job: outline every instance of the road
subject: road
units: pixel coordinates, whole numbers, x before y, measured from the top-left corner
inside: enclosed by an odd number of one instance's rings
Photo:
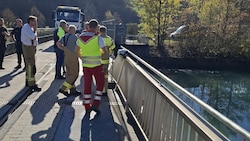
[[[139,140],[137,136],[135,125],[129,116],[126,114],[119,96],[110,89],[108,91],[108,96],[103,96],[102,101],[100,106],[101,114],[97,115],[92,111],[89,117],[85,113],[84,107],[82,105],[81,96],[73,97],[75,96],[66,97],[58,92],[59,87],[61,86],[64,80],[55,80],[54,78],[55,54],[52,47],[53,41],[51,41],[41,44],[37,48],[37,62],[36,60],[37,72],[36,79],[39,86],[42,87],[42,91],[30,93],[25,85],[25,72],[21,70],[14,70],[14,68],[17,64],[17,60],[15,54],[4,57],[4,66],[6,69],[0,71],[0,113],[2,125],[0,128],[0,140],[7,141],[31,141],[41,140],[48,141],[61,141],[80,140],[84,141],[88,140],[99,141],[106,141]],[[76,85],[79,90],[83,91],[82,74],[80,70],[80,75],[77,80]]]

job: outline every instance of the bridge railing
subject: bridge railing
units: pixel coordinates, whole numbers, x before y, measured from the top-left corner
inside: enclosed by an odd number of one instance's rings
[[[128,106],[129,110],[134,116],[144,133],[145,138],[152,141],[171,140],[183,140],[190,141],[211,140],[215,141],[224,140],[229,140],[220,132],[181,100],[171,91],[164,86],[149,73],[146,71],[151,71],[163,79],[178,90],[186,94],[191,99],[195,101],[208,112],[212,114],[235,132],[240,134],[243,140],[250,140],[249,133],[200,100],[180,86],[151,66],[131,52],[127,50],[126,57],[118,55],[113,64],[111,73],[117,85],[116,90],[119,90],[122,94]]]
[[[38,28],[38,42],[41,43],[48,41],[53,39],[53,34],[54,28]],[[8,38],[7,39],[6,45],[7,47],[5,52],[5,56],[8,55],[12,54],[16,52],[15,43],[15,41],[14,43],[11,37],[10,37]],[[8,31],[10,32],[14,29],[12,28],[8,28]]]

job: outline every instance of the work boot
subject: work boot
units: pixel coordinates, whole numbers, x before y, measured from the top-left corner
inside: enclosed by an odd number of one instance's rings
[[[31,91],[36,92],[40,92],[41,91],[41,87],[40,89],[37,85],[33,85],[35,86],[30,86]]]
[[[70,89],[70,94],[73,95],[78,95],[76,96],[81,95],[81,92],[75,88],[71,88],[73,89]]]
[[[97,107],[93,106],[92,105],[91,110],[95,111],[98,116],[101,112]]]
[[[69,96],[71,95],[66,91],[62,90],[64,89],[59,89],[59,92],[68,97]]]

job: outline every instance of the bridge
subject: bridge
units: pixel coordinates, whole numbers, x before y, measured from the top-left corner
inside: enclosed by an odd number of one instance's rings
[[[49,39],[38,45],[37,50],[37,70],[36,78],[38,85],[43,88],[41,92],[35,92],[31,93],[25,85],[25,72],[21,70],[14,70],[17,61],[15,54],[9,54],[4,59],[4,64],[5,70],[0,71],[0,122],[1,126],[0,131],[0,140],[6,141],[13,140],[56,140],[60,141],[65,140],[95,140],[120,141],[127,140],[131,141],[142,140],[159,141],[164,140],[175,141],[205,141],[209,140],[214,141],[225,140],[229,140],[228,135],[217,129],[210,123],[198,114],[189,106],[180,99],[174,93],[177,91],[183,94],[195,102],[207,112],[236,134],[238,140],[245,141],[250,140],[250,133],[239,126],[197,98],[154,68],[146,62],[128,50],[122,47],[117,57],[111,61],[110,67],[108,97],[103,96],[102,101],[100,106],[101,114],[97,115],[93,111],[88,117],[82,105],[81,96],[75,97],[74,96],[66,97],[58,92],[63,80],[54,80],[55,54],[53,51],[53,41]],[[79,90],[83,91],[83,83],[82,79],[83,75],[81,70],[76,85]],[[163,86],[163,81],[168,84]]]

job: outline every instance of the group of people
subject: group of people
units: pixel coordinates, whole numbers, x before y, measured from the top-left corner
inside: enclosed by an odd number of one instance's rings
[[[107,95],[108,83],[108,73],[109,57],[115,47],[112,38],[107,35],[107,28],[104,26],[100,26],[96,19],[91,19],[90,21],[85,23],[85,28],[80,35],[76,33],[76,26],[67,24],[66,20],[61,20],[58,28],[54,32],[54,49],[56,56],[55,79],[66,79],[58,91],[66,96],[82,94],[76,89],[75,82],[77,80],[79,73],[79,63],[78,59],[80,58],[82,62],[83,74],[84,79],[83,104],[87,113],[89,113],[93,110],[99,113],[98,109],[102,95]],[[4,19],[0,17],[0,69],[4,69],[2,64],[6,47],[6,36],[11,36],[15,42],[18,61],[18,65],[14,69],[20,69],[22,61],[22,54],[25,62],[24,70],[26,71],[26,85],[33,91],[42,91],[37,85],[35,80],[36,68],[35,62],[36,46],[38,45],[37,30],[37,17],[33,16],[29,16],[26,24],[23,25],[23,21],[20,19],[16,19],[16,26],[10,34],[4,26]],[[96,84],[96,90],[93,97],[92,95],[91,88],[94,77]],[[62,74],[62,67],[65,74],[65,76]]]
[[[66,77],[64,82],[59,90],[59,92],[67,96],[77,94],[81,94],[74,84],[78,77],[79,71],[79,65],[78,58],[82,59],[82,64],[84,76],[84,81],[83,104],[88,114],[93,110],[98,113],[100,112],[98,109],[101,99],[102,95],[107,95],[108,79],[108,71],[109,57],[115,47],[112,38],[107,35],[107,28],[104,26],[100,26],[97,20],[93,19],[85,23],[85,29],[80,35],[76,35],[76,27],[73,25],[67,25],[66,21],[62,20],[61,19],[59,27],[54,32],[55,49],[57,57],[56,66],[56,71],[55,78],[59,79],[63,78],[62,73],[63,63],[66,68]],[[96,83],[96,89],[92,101],[92,96],[91,87],[93,82],[92,78],[94,78]]]
[[[15,68],[15,69],[19,69],[21,68],[22,58],[22,46],[21,35],[21,31],[23,24],[23,23],[22,19],[16,19],[16,25],[13,29],[11,33],[9,33],[7,29],[4,26],[4,19],[2,18],[0,18],[0,33],[1,31],[0,38],[0,46],[1,50],[0,61],[0,69],[6,69],[3,66],[4,52],[5,54],[6,46],[6,37],[10,37],[10,35],[15,43],[17,56],[18,64]],[[25,68],[24,69],[25,71]]]
[[[18,60],[18,65],[14,68],[17,69],[21,69],[22,57],[23,56],[25,64],[24,70],[26,71],[26,78],[25,85],[29,87],[31,91],[41,91],[41,88],[38,87],[36,83],[35,78],[36,69],[35,60],[36,46],[38,45],[37,30],[37,17],[35,16],[29,16],[26,24],[23,25],[23,21],[20,19],[16,19],[16,26],[10,34],[4,25],[4,19],[0,17],[0,68],[1,70],[5,69],[3,66],[3,61],[5,53],[6,47],[6,37],[10,37],[11,36],[15,42],[16,47],[16,51]]]

